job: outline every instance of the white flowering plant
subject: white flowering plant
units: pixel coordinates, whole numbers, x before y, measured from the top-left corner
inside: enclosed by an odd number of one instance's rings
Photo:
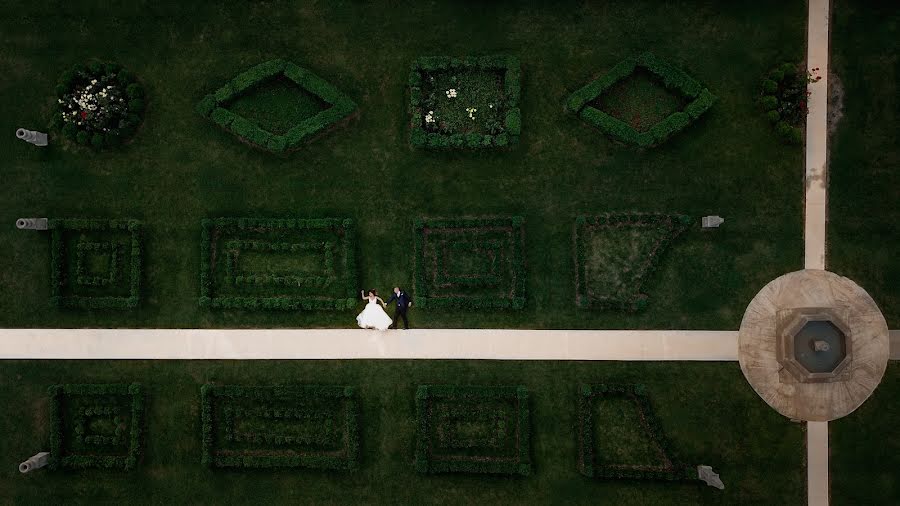
[[[444,57],[425,57],[417,59],[412,66],[409,83],[411,106],[413,117],[411,141],[416,146],[440,148],[478,148],[503,147],[515,142],[520,134],[521,122],[518,104],[520,85],[520,72],[518,60],[507,56],[487,56],[462,58]]]
[[[144,90],[131,73],[114,63],[93,63],[89,65],[78,65],[63,75],[57,88],[57,110],[54,116],[54,124],[61,129],[64,136],[79,144],[92,146],[98,148],[117,144],[134,133],[141,121],[144,108]]]

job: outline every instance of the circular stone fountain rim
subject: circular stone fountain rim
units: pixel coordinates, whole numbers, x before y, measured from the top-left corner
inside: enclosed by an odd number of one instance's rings
[[[886,321],[871,296],[852,280],[824,270],[802,270],[786,274],[773,280],[760,290],[748,306],[743,318],[739,335],[739,361],[743,374],[754,389],[769,405],[783,415],[793,419],[813,421],[829,421],[845,416],[855,410],[869,397],[880,382],[886,369],[889,356],[889,337]],[[841,374],[824,382],[802,382],[791,376],[778,361],[779,334],[778,313],[787,310],[804,310],[826,309],[842,314],[844,322],[849,362]]]

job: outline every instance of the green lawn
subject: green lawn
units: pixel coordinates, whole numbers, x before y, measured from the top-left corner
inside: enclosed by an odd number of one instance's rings
[[[230,102],[226,108],[239,115],[250,120],[266,130],[279,135],[284,134],[294,126],[328,108],[328,104],[317,97],[299,87],[297,84],[283,76],[260,85],[251,93]]]
[[[897,257],[900,240],[900,146],[897,141],[897,133],[900,129],[900,104],[896,85],[900,77],[900,63],[897,56],[897,40],[900,36],[900,8],[896,2],[867,2],[863,5],[843,0],[834,2],[832,34],[832,68],[837,74],[843,86],[843,116],[830,140],[829,185],[828,268],[855,280],[871,294],[879,305],[891,328],[900,327],[900,262]]]
[[[8,463],[0,472],[0,504],[151,503],[252,504],[290,502],[323,504],[372,503],[395,504],[524,504],[801,504],[805,496],[803,426],[789,422],[768,407],[746,384],[737,363],[498,362],[494,361],[358,361],[9,361],[0,363],[0,442],[0,456]],[[210,470],[201,466],[200,386],[205,383],[262,385],[310,383],[357,386],[361,407],[361,466],[353,474],[308,470]],[[527,477],[416,474],[413,464],[415,445],[415,391],[419,384],[522,385],[528,387],[531,409],[533,473]],[[655,412],[678,457],[687,464],[709,464],[721,475],[727,489],[719,491],[699,483],[591,480],[577,471],[577,437],[578,384],[583,383],[645,383]],[[14,464],[49,446],[47,386],[57,383],[141,381],[148,392],[145,458],[133,472],[43,470],[20,476]],[[614,451],[616,458],[645,458],[639,448],[614,448],[610,439],[619,436],[632,443],[634,435],[615,425],[600,434],[603,449]],[[634,422],[634,417],[600,418],[614,424]]]
[[[354,312],[252,312],[199,309],[200,220],[211,216],[350,217],[358,222],[360,288],[413,287],[413,219],[421,217],[525,216],[526,306],[522,311],[412,310],[412,324],[421,327],[639,328],[737,328],[748,300],[771,278],[802,267],[802,149],[782,146],[754,105],[760,77],[777,62],[800,59],[804,52],[806,6],[773,1],[729,3],[630,1],[604,3],[519,1],[471,4],[447,1],[425,3],[279,2],[252,4],[131,2],[113,6],[107,2],[21,3],[0,20],[6,44],[0,50],[0,105],[11,131],[0,139],[5,158],[0,237],[0,284],[9,295],[0,306],[0,326],[293,327],[353,325]],[[408,66],[421,55],[515,55],[522,61],[522,137],[512,149],[477,152],[439,152],[409,148]],[[361,106],[358,117],[299,151],[282,157],[250,148],[194,111],[195,103],[241,71],[274,57],[302,64],[343,91]],[[675,212],[693,215],[720,214],[728,220],[720,230],[704,234],[696,223],[667,254],[647,288],[651,305],[638,315],[576,309],[572,233],[575,216],[611,211]],[[708,86],[719,100],[700,120],[660,147],[643,151],[615,144],[563,108],[567,96],[623,59],[650,49]],[[139,310],[90,312],[49,308],[49,239],[43,234],[16,231],[11,224],[18,216],[138,218],[145,223],[143,299]],[[46,126],[54,106],[54,84],[62,72],[91,58],[119,61],[141,78],[148,93],[145,121],[129,146],[97,154],[55,143],[43,150],[14,139],[11,128]]]
[[[900,448],[900,405],[896,402],[900,395],[900,363],[893,361],[889,365],[883,381],[870,399],[854,413],[830,424],[831,466],[831,489],[833,504],[895,505],[900,503]]]

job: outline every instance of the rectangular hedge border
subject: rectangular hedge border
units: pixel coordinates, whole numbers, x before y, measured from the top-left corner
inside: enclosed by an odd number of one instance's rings
[[[347,117],[357,109],[356,103],[332,85],[310,71],[293,63],[279,59],[275,59],[257,65],[239,74],[213,93],[206,95],[198,104],[196,109],[202,115],[249,144],[271,152],[279,153],[298,148],[306,141]],[[267,131],[251,121],[232,112],[226,107],[228,103],[250,91],[256,86],[282,75],[332,107],[302,121],[287,132],[280,135]]]
[[[306,468],[348,471],[358,469],[360,457],[359,403],[355,388],[347,386],[217,386],[206,384],[201,387],[202,445],[202,462],[204,466],[216,468]],[[257,452],[252,455],[217,455],[215,445],[215,432],[214,405],[218,399],[236,399],[241,398],[261,401],[282,400],[297,398],[333,399],[337,402],[347,402],[344,416],[345,445],[341,455],[334,455],[310,452],[306,454],[280,455],[267,455]]]
[[[686,215],[630,212],[632,213],[608,213],[590,217],[580,216],[576,218],[573,235],[575,255],[576,289],[576,305],[581,308],[594,308],[633,312],[643,310],[647,305],[647,296],[641,292],[645,281],[651,277],[659,267],[661,254],[692,222],[692,218]],[[590,298],[587,289],[586,269],[587,247],[586,234],[588,229],[604,227],[643,226],[656,225],[666,227],[666,234],[654,245],[653,254],[644,259],[644,263],[637,266],[639,283],[632,292],[632,296],[627,298],[607,297]]]
[[[441,385],[419,385],[416,394],[417,429],[416,443],[415,468],[420,473],[440,473],[449,472],[506,474],[528,476],[531,472],[530,447],[530,412],[527,387],[521,386],[463,386]],[[488,399],[497,399],[514,400],[517,405],[517,454],[514,460],[504,460],[481,457],[443,459],[435,458],[429,453],[430,443],[429,430],[431,421],[429,415],[429,401],[433,399],[467,400]]]
[[[201,220],[200,294],[199,303],[201,307],[221,309],[274,310],[342,310],[355,308],[358,301],[357,297],[356,240],[354,220],[333,218],[311,219],[224,218]],[[219,227],[229,227],[238,229],[269,228],[322,230],[327,229],[343,231],[343,247],[346,297],[315,298],[308,296],[259,297],[241,296],[229,296],[217,297],[212,294],[212,286],[214,275],[211,262],[213,234],[213,230]],[[242,279],[238,284],[280,283],[273,279],[255,279]],[[222,263],[227,265],[227,259],[222,258]]]
[[[524,218],[519,216],[512,217],[480,218],[416,219],[413,224],[415,241],[414,246],[415,261],[414,280],[417,306],[421,308],[457,308],[480,309],[523,309],[525,305]],[[512,294],[508,297],[475,297],[457,296],[437,297],[430,294],[428,288],[425,253],[425,229],[458,228],[478,229],[484,227],[505,227],[511,230],[513,244],[511,253],[513,266]]]
[[[716,97],[693,78],[680,69],[660,59],[649,51],[636,57],[627,58],[616,65],[605,74],[571,94],[567,101],[567,109],[580,116],[584,121],[617,140],[643,147],[658,145],[682,130],[708,110],[714,104]],[[640,132],[618,119],[588,104],[619,81],[628,77],[639,68],[643,68],[661,79],[665,87],[683,94],[692,101],[682,110],[675,112],[646,131]]]
[[[140,383],[130,384],[80,384],[54,385],[49,388],[50,402],[50,456],[49,465],[52,469],[67,468],[71,469],[98,468],[131,470],[136,466],[142,454],[142,436],[144,421],[145,391]],[[63,429],[65,422],[62,404],[65,396],[130,396],[131,413],[130,418],[127,456],[98,455],[65,454]]]
[[[649,401],[644,385],[626,384],[604,384],[590,385],[584,384],[579,388],[578,443],[579,452],[578,459],[578,468],[580,473],[588,477],[606,479],[673,480],[695,480],[697,476],[696,469],[685,465],[674,458],[671,446],[662,429]],[[594,400],[599,397],[624,397],[636,402],[644,429],[656,443],[667,466],[618,465],[600,465],[596,463],[595,452],[593,441],[594,423],[592,410]]]
[[[142,226],[139,221],[130,219],[90,219],[75,218],[71,219],[48,219],[48,228],[51,234],[51,304],[63,308],[101,309],[128,309],[137,307],[139,303],[142,266]],[[118,230],[130,232],[131,252],[129,270],[129,293],[128,297],[63,295],[63,287],[70,281],[66,272],[65,231],[103,231],[106,230]]]
[[[414,147],[441,149],[479,149],[503,147],[517,143],[521,132],[521,112],[519,104],[521,85],[521,69],[519,61],[516,57],[501,55],[494,56],[470,57],[463,58],[444,56],[421,57],[415,60],[411,66],[409,79],[411,126],[410,141]],[[426,131],[422,125],[424,113],[421,103],[422,99],[421,92],[423,73],[450,70],[465,70],[467,69],[495,70],[503,72],[504,91],[507,98],[507,111],[504,123],[506,131],[495,136],[475,133],[440,134]]]

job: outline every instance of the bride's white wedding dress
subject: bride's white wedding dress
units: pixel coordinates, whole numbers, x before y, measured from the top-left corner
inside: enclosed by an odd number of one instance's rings
[[[359,327],[364,328],[375,329],[383,331],[388,329],[393,322],[392,320],[376,300],[370,300],[361,313],[357,316],[357,320]]]

